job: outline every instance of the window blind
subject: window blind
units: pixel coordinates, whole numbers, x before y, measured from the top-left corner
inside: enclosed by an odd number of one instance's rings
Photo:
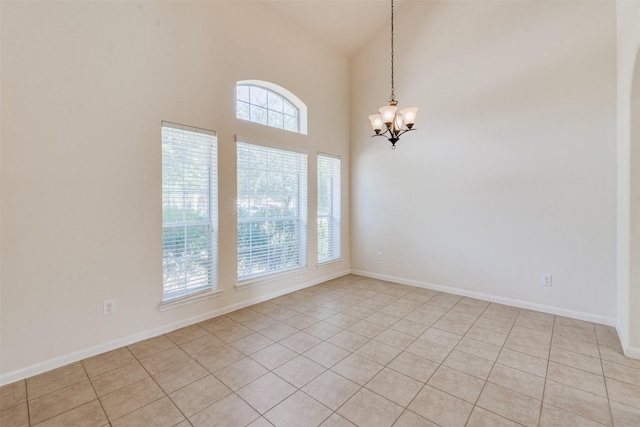
[[[166,122],[162,122],[162,180],[163,254],[163,301],[171,300],[216,287],[217,265],[217,142],[216,132]]]
[[[305,266],[307,246],[307,154],[253,144],[237,141],[237,220],[238,280],[244,280],[268,274]]]
[[[340,249],[341,243],[341,181],[340,158],[328,155],[318,154],[317,161],[317,176],[318,180],[317,189],[317,206],[318,210],[317,214],[318,228],[318,263],[339,259],[341,255]]]

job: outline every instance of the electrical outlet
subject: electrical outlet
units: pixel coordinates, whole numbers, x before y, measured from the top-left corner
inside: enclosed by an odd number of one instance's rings
[[[552,286],[552,275],[547,273],[543,273],[541,276],[540,283],[542,286]]]
[[[103,313],[104,315],[108,315],[115,314],[116,310],[116,301],[113,299],[109,300],[104,300],[103,311],[104,309]]]
[[[382,261],[383,259],[383,253],[382,251],[378,251],[377,255],[377,259],[378,261]]]

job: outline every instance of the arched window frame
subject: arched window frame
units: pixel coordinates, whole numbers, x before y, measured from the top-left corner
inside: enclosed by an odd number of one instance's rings
[[[270,82],[259,80],[242,80],[236,82],[236,89],[240,86],[250,86],[262,88],[282,98],[296,109],[298,113],[298,133],[306,135],[307,133],[307,106],[300,98],[285,88]],[[243,119],[238,116],[238,108],[237,89],[236,92],[236,118]],[[263,124],[263,123],[248,120],[254,123]],[[271,126],[275,128],[279,127]]]

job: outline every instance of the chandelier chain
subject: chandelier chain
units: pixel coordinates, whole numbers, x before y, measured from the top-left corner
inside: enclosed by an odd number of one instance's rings
[[[394,77],[394,2],[395,1],[391,0],[391,101],[395,101]]]

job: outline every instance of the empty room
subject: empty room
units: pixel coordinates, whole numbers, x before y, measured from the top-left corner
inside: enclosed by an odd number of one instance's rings
[[[0,0],[0,426],[214,426],[289,427],[640,426],[640,0],[198,0]]]

